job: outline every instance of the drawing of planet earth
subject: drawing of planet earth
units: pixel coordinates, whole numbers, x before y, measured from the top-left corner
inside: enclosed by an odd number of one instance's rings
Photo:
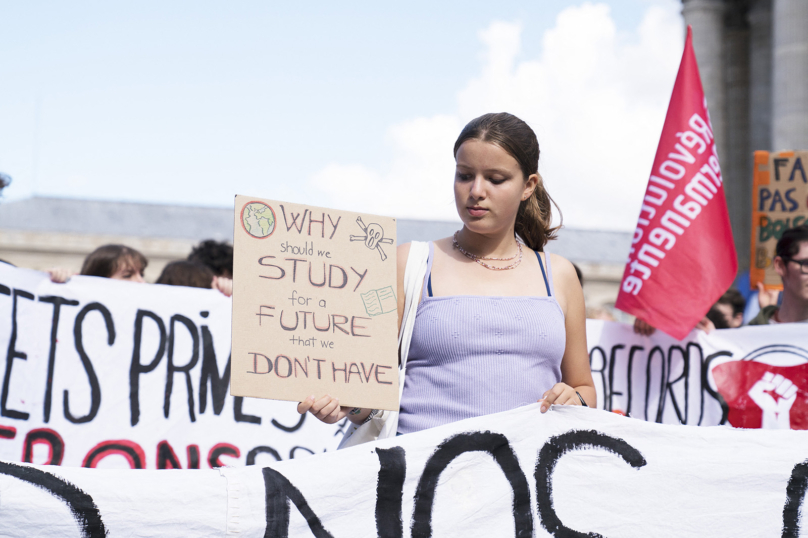
[[[244,206],[241,213],[244,229],[252,236],[258,238],[264,238],[269,236],[273,233],[275,226],[275,214],[271,207],[261,202],[250,202]]]

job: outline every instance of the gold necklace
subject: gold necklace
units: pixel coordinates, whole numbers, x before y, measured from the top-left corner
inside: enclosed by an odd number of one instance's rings
[[[508,258],[486,257],[481,257],[466,251],[459,244],[457,237],[458,232],[455,232],[453,239],[453,246],[468,258],[488,269],[497,271],[515,269],[521,262],[523,253],[521,243],[517,240],[518,254]],[[503,267],[498,267],[487,264],[482,260],[508,261],[518,257],[518,259],[510,265]]]

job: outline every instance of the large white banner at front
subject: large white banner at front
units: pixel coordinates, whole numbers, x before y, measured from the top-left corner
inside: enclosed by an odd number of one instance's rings
[[[659,331],[650,337],[635,335],[631,326],[619,323],[587,320],[587,337],[590,350],[590,362],[598,396],[598,408],[653,422],[707,426],[725,424],[747,428],[808,429],[808,328],[802,323],[717,330],[710,333],[695,330],[684,340],[678,341]]]
[[[0,265],[0,356],[0,456],[0,460],[107,468],[184,469],[228,465],[242,466],[298,458],[335,448],[341,438],[341,425],[324,425],[312,417],[297,414],[294,403],[229,396],[231,301],[216,291],[129,283],[89,277],[74,277],[66,284],[52,284],[44,274]],[[598,395],[598,407],[647,421],[676,424],[808,429],[808,335],[803,324],[713,331],[710,335],[695,330],[685,341],[677,341],[658,331],[652,338],[635,335],[629,325],[589,320],[587,326],[591,365]]]
[[[773,431],[655,424],[582,407],[553,407],[545,414],[534,404],[508,412],[472,419],[371,444],[297,460],[277,462],[268,467],[249,467],[204,471],[129,471],[33,466],[0,462],[0,527],[4,536],[154,536],[171,537],[206,536],[333,538],[374,537],[389,538],[445,536],[482,537],[656,537],[808,536],[808,511],[805,507],[808,482],[808,431]]]
[[[224,464],[240,465],[297,458],[335,448],[340,439],[339,427],[324,425],[312,417],[298,415],[294,403],[231,397],[229,393],[231,300],[214,290],[119,282],[107,279],[75,276],[66,284],[52,284],[45,274],[0,264],[0,352],[5,355],[0,393],[0,460],[69,465],[73,466],[166,469],[210,468]]]

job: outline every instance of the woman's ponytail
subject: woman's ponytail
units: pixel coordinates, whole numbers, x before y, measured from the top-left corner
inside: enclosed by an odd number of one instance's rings
[[[515,225],[515,231],[532,250],[543,251],[547,242],[557,238],[557,233],[562,224],[552,227],[552,206],[556,206],[559,213],[559,222],[562,218],[560,210],[545,188],[542,177],[536,172],[538,176],[538,182],[533,192],[525,201],[521,202],[517,215]]]

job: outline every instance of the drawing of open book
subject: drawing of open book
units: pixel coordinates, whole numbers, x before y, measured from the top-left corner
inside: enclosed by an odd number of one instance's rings
[[[375,316],[392,312],[397,310],[397,302],[393,288],[390,286],[382,289],[369,291],[361,295],[367,314],[371,316]]]

